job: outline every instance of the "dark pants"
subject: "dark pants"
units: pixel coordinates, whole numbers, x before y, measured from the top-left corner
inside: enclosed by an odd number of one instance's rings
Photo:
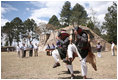
[[[29,56],[32,57],[33,53],[33,50],[30,50],[29,52]]]
[[[90,50],[86,49],[82,49],[84,50],[79,50],[79,52],[82,58],[84,58],[88,55],[88,51]]]
[[[67,49],[63,48],[57,48],[59,53],[62,60],[65,58],[66,58]]]
[[[26,57],[26,50],[21,51],[23,52],[22,57],[22,58]]]

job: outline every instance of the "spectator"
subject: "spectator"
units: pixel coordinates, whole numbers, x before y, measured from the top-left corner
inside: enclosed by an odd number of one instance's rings
[[[114,42],[112,41],[111,49],[112,55],[113,56],[115,56],[114,46],[115,46]]]
[[[52,49],[51,48],[49,44],[48,43],[46,47],[45,51],[46,49],[46,54],[50,56],[50,50],[48,49]]]
[[[102,45],[100,43],[99,41],[96,47],[97,49],[97,56],[100,57],[101,57],[101,53]]]
[[[52,43],[51,49],[55,49],[55,45]]]
[[[35,43],[34,50],[34,56],[38,56],[38,47],[37,43]]]
[[[50,49],[50,45],[48,43],[46,49]]]
[[[23,44],[22,48],[21,46],[22,54],[22,58],[26,57],[26,47],[24,43]]]
[[[18,57],[20,57],[20,48],[19,44],[17,44],[17,48],[15,49],[17,49]]]
[[[34,47],[31,41],[30,40],[30,44],[29,48],[30,48],[29,52],[29,56],[32,57],[33,53],[33,49]]]
[[[7,48],[7,52],[9,53],[9,48]]]

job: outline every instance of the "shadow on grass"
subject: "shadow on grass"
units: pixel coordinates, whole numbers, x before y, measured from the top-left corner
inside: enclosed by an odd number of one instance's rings
[[[78,75],[73,78],[75,79],[83,79],[83,77],[79,75]],[[71,79],[71,77],[60,77],[57,79]],[[86,78],[89,79],[93,79],[91,78]]]
[[[83,79],[83,77],[78,75],[73,78],[75,79]],[[60,77],[57,79],[71,79],[71,77]]]
[[[79,75],[78,75],[73,78],[75,79],[83,79],[83,77]],[[63,73],[57,75],[69,74],[71,74],[67,71],[63,71],[61,72]],[[71,77],[60,77],[57,79],[71,79]],[[74,71],[74,74],[79,74],[81,72],[79,71]],[[93,79],[91,78],[86,78],[89,79]]]
[[[71,74],[67,71],[62,71],[62,74]],[[74,74],[79,74],[81,72],[79,71],[74,71]]]

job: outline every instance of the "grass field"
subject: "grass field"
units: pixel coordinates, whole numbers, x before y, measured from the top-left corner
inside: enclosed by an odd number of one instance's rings
[[[70,79],[70,74],[67,73],[67,70],[65,64],[61,61],[60,60],[61,66],[56,68],[52,68],[53,64],[54,64],[54,60],[53,60],[52,56],[48,56],[44,53],[46,52],[39,52],[39,56],[37,57],[28,57],[28,52],[26,58],[20,58],[18,57],[16,52],[8,52],[10,53],[5,52],[1,52],[1,78],[4,79]],[[112,56],[110,52],[110,51],[108,52],[102,52],[102,58],[99,58],[96,56],[97,66],[98,70],[96,71],[92,68],[90,64],[86,64],[88,65],[88,73],[87,77],[90,79],[116,79],[117,77],[117,54],[116,56]],[[75,78],[80,79],[82,78],[81,74],[81,70],[80,63],[78,58],[75,58],[74,63],[73,61],[73,66],[74,70]],[[94,54],[96,55],[96,53]]]

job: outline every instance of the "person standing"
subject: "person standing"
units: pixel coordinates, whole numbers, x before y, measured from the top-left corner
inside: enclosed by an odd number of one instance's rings
[[[50,45],[48,44],[47,43],[46,49],[50,49]]]
[[[100,43],[99,41],[96,47],[97,49],[97,56],[100,57],[101,57],[101,53],[102,45]]]
[[[112,40],[111,50],[112,56],[115,56],[114,46],[115,46],[114,42]]]
[[[17,49],[18,57],[20,57],[20,48],[19,44],[17,44],[17,48],[15,49]]]
[[[38,56],[38,47],[37,43],[35,43],[34,50],[34,56]]]
[[[32,57],[33,53],[33,49],[34,47],[31,41],[30,40],[30,44],[29,48],[30,48],[29,52],[29,56]]]
[[[7,48],[7,52],[9,53],[9,48]]]
[[[23,44],[22,48],[21,46],[22,54],[22,58],[26,57],[26,47],[24,43]]]
[[[51,49],[55,49],[55,45],[52,43]]]
[[[46,49],[45,47],[46,53],[49,57],[50,55],[50,50],[51,48],[49,44],[47,44]]]

